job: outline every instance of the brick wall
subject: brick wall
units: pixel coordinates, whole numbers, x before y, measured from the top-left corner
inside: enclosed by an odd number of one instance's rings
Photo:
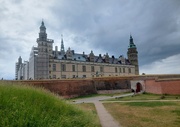
[[[59,80],[32,80],[24,81],[13,81],[16,82],[21,82],[35,86],[40,87],[42,87],[51,91],[67,98],[75,97],[83,95],[93,94],[97,93],[97,90],[115,90],[126,89],[130,89],[130,80],[127,78],[122,78],[118,77],[120,78],[103,78],[87,79],[83,79]]]
[[[157,94],[162,94],[162,91],[160,83],[155,82],[155,80],[153,79],[148,79],[150,80],[146,80],[144,81],[145,85],[144,83],[145,87],[144,85],[145,91],[145,92]]]
[[[180,94],[180,79],[170,79],[162,80],[148,79],[150,80],[145,80],[145,91],[150,93],[161,94]]]
[[[132,80],[134,80],[134,83],[139,82],[143,85],[143,90],[150,93],[161,94],[180,94],[180,75],[169,75],[161,76],[158,80],[159,75],[149,75],[141,76],[134,76],[114,77],[97,78],[89,79],[77,79],[57,80],[30,80],[24,81],[26,80],[20,81],[11,81],[14,82],[21,82],[39,87],[43,87],[62,96],[67,97],[74,97],[84,95],[97,93],[98,90],[120,90],[131,89],[131,84],[133,84]],[[174,76],[176,76],[176,79],[174,79]]]
[[[180,80],[170,80],[172,81],[168,80],[170,81],[160,81],[160,82],[162,89],[162,93],[165,94],[180,94]]]
[[[33,85],[38,87],[42,87],[51,91],[67,98],[76,97],[82,95],[92,94],[97,93],[93,84],[92,80],[38,80],[40,81],[34,80],[30,80],[32,81],[24,81],[22,82],[28,84]]]

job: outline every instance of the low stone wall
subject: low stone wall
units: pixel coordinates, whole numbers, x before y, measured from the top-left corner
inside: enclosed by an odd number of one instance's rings
[[[123,89],[119,90],[98,90],[97,93],[100,94],[114,94],[127,92],[131,92],[131,89]]]

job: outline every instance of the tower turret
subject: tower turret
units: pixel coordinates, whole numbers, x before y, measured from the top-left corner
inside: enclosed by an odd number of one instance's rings
[[[63,35],[61,35],[61,50],[60,50],[63,55],[65,52],[63,39]]]
[[[46,26],[45,28],[44,21],[42,21],[40,28],[39,36],[39,40],[46,41],[47,39]]]
[[[139,71],[138,58],[138,52],[135,44],[134,44],[132,36],[130,34],[130,39],[128,49],[127,55],[130,63],[135,66],[135,74],[138,75],[139,75]]]

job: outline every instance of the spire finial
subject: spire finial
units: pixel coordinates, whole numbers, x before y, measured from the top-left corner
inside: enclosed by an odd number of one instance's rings
[[[63,38],[63,34],[61,34],[61,52],[62,52],[66,51],[64,49]]]
[[[130,38],[132,38],[132,35],[130,31]]]
[[[63,34],[61,34],[61,43],[63,43]]]
[[[44,21],[42,17],[42,24],[44,27]]]

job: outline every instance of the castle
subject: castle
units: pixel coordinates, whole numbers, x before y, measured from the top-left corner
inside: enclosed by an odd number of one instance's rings
[[[39,38],[37,38],[37,47],[32,47],[31,53],[30,54],[29,61],[24,61],[24,63],[22,63],[22,58],[20,57],[18,58],[18,62],[16,62],[15,69],[15,78],[16,80],[39,79],[57,79],[76,78],[80,78],[103,77],[111,76],[134,75],[138,75],[139,73],[138,58],[138,54],[136,46],[133,41],[131,34],[130,37],[129,45],[128,49],[127,54],[128,59],[124,58],[124,56],[119,56],[119,58],[115,58],[114,56],[110,57],[107,53],[103,55],[99,54],[98,56],[94,54],[92,50],[89,54],[81,53],[83,54],[77,53],[69,48],[66,52],[64,46],[63,38],[61,38],[61,44],[60,51],[58,51],[58,47],[56,45],[55,50],[53,50],[53,46],[54,40],[50,39],[47,38],[46,28],[43,21],[42,22],[40,27]]]

